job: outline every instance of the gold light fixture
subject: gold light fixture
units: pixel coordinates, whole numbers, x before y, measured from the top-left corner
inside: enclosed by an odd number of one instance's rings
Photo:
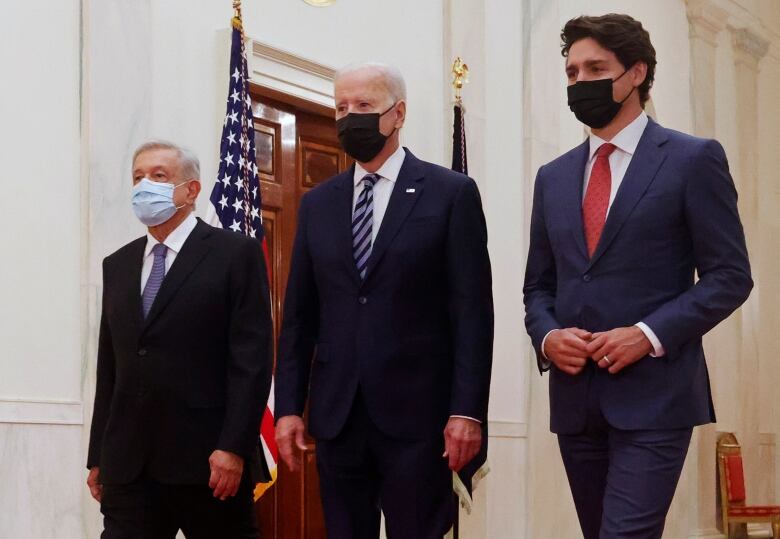
[[[326,7],[330,6],[334,4],[336,0],[304,0],[305,3],[312,6],[319,7]]]

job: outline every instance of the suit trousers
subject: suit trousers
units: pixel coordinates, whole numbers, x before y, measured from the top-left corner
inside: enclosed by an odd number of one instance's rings
[[[453,525],[452,487],[452,475],[442,454],[444,449],[443,431],[431,433],[430,438],[422,440],[394,439],[382,433],[371,420],[363,399],[358,392],[345,427],[333,440],[317,440],[316,454],[322,500],[328,537],[343,539],[370,539],[379,537],[380,511],[384,513],[387,539],[441,539]]]
[[[188,539],[257,539],[258,535],[254,511],[252,482],[245,473],[236,496],[223,501],[213,497],[212,490],[206,485],[172,485],[159,483],[145,474],[130,484],[116,485],[104,485],[101,510],[104,516],[104,530],[100,539],[174,539],[180,529]]]
[[[666,517],[684,464],[693,428],[666,430],[620,430],[609,425],[601,410],[597,383],[591,385],[587,403],[588,411],[585,431],[577,434],[558,434],[558,440],[584,539],[661,539]]]

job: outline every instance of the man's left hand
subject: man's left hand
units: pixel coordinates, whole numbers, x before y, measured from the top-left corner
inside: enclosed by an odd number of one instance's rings
[[[615,374],[649,354],[653,349],[652,344],[639,327],[634,326],[614,329],[610,331],[599,333],[593,333],[592,339],[588,345],[588,351],[592,359],[602,369],[606,368],[611,374]]]
[[[219,450],[215,450],[209,458],[209,462],[211,473],[209,482],[209,486],[213,491],[213,496],[223,501],[230,497],[235,496],[239,487],[243,471],[244,461],[242,457],[230,452]]]
[[[444,458],[448,458],[448,464],[450,469],[455,472],[459,471],[470,461],[476,456],[480,449],[482,436],[481,427],[479,422],[467,418],[451,417],[448,422],[444,430],[445,446]]]

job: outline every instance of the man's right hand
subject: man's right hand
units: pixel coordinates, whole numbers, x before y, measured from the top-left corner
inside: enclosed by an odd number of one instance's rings
[[[292,472],[296,472],[300,467],[301,460],[299,450],[303,451],[307,448],[305,443],[304,432],[305,428],[302,418],[298,416],[290,415],[278,419],[275,430],[275,437],[280,454],[283,460]]]
[[[588,344],[592,337],[590,332],[577,328],[567,328],[554,331],[548,335],[544,343],[544,355],[562,371],[573,376],[579,374],[587,363],[589,354],[587,348]]]
[[[86,482],[91,494],[94,499],[100,503],[102,499],[103,487],[99,480],[99,467],[96,466],[90,469]]]

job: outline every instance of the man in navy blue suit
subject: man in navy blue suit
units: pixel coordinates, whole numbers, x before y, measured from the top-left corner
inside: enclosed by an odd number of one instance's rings
[[[298,448],[304,449],[304,409],[308,399],[308,429],[317,442],[316,456],[328,537],[343,539],[367,539],[379,537],[380,509],[384,513],[388,538],[440,539],[452,526],[452,471],[458,471],[478,453],[487,416],[493,337],[493,304],[486,227],[477,186],[471,178],[416,158],[399,144],[399,132],[406,118],[406,89],[399,71],[377,63],[344,68],[335,79],[336,120],[340,143],[357,164],[307,193],[302,199],[285,302],[275,386],[276,435],[281,456],[292,470],[300,466]]]
[[[535,187],[525,287],[526,325],[535,347],[541,372],[549,370],[551,430],[556,433],[584,538],[660,538],[694,427],[715,420],[701,337],[740,306],[753,286],[743,232],[737,209],[737,196],[721,144],[663,128],[644,113],[656,66],[655,51],[642,24],[626,15],[610,15],[570,19],[561,32],[568,80],[568,103],[577,118],[592,129],[586,142],[539,169]]]

